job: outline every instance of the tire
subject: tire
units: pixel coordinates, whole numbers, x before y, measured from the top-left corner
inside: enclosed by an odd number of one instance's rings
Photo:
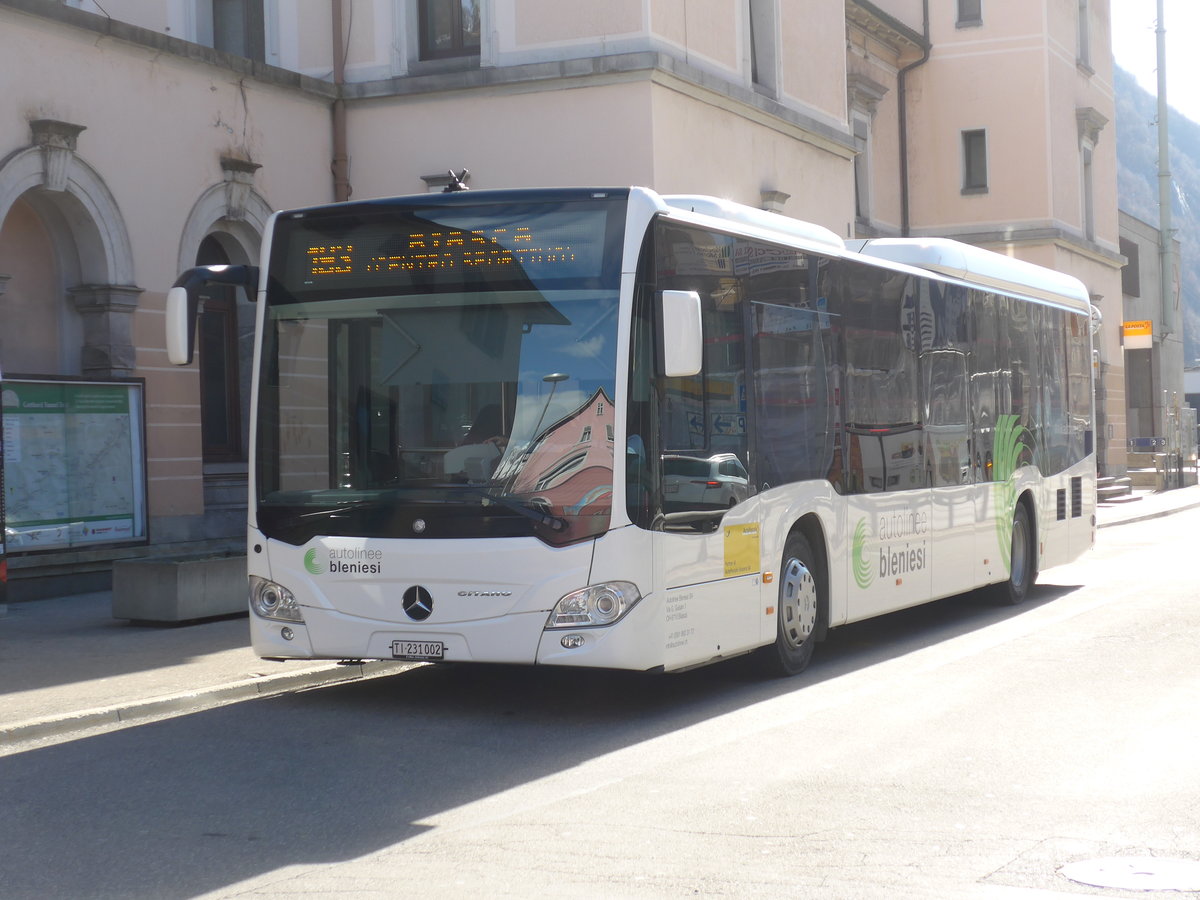
[[[817,558],[808,541],[802,534],[793,533],[786,542],[778,577],[777,634],[775,643],[760,650],[760,658],[767,673],[778,676],[790,676],[802,672],[810,663],[816,643],[824,633],[826,620],[825,586],[816,563]]]
[[[992,586],[993,596],[999,604],[1012,606],[1022,603],[1026,598],[1037,576],[1034,534],[1026,505],[1018,501],[1015,508],[1012,535],[1012,546],[1010,552],[1010,573],[1008,579]]]

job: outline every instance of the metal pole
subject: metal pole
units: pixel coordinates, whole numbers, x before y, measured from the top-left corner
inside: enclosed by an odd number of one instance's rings
[[[1169,139],[1166,64],[1166,35],[1164,15],[1164,0],[1157,0],[1157,74],[1158,92],[1159,196],[1160,230],[1161,332],[1164,337],[1176,333],[1177,329],[1173,276],[1174,268],[1173,260],[1172,189],[1169,156]]]

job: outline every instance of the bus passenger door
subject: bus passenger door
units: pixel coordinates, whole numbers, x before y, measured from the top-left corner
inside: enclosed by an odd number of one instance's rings
[[[931,518],[931,596],[940,598],[973,588],[977,511],[970,449],[971,435],[968,412],[968,384],[966,354],[957,350],[932,350],[922,355],[924,409],[925,461],[929,471],[932,493]]]
[[[756,614],[761,566],[758,512],[759,504],[748,469],[748,438],[740,366],[715,366],[717,356],[734,352],[737,346],[717,345],[706,352],[707,371],[692,378],[666,379],[659,478],[661,505],[659,528],[654,531],[655,557],[666,593],[665,663],[668,669],[699,664],[749,648],[759,637]]]
[[[697,375],[662,378],[658,386],[657,427],[651,445],[655,447],[658,515],[652,525],[656,567],[665,591],[665,665],[669,669],[695,665],[752,648],[759,640],[759,584],[761,577],[759,503],[751,476],[746,377],[748,303],[735,259],[739,258],[739,238],[660,221],[655,234],[655,290],[694,291],[700,299],[703,330],[703,366]],[[663,344],[674,337],[661,334]]]

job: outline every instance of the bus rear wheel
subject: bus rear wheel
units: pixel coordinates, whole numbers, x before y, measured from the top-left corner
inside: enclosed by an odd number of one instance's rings
[[[1034,534],[1026,505],[1019,501],[1015,506],[1012,533],[1012,544],[1010,552],[1010,574],[1006,581],[993,585],[993,596],[1002,605],[1017,605],[1025,600],[1036,578],[1036,549],[1034,545]]]
[[[802,672],[809,664],[824,621],[824,590],[821,584],[819,571],[815,565],[816,557],[807,539],[801,534],[791,534],[786,542],[780,568],[777,607],[777,636],[774,644],[763,648],[761,658],[767,671],[772,675],[789,676]]]

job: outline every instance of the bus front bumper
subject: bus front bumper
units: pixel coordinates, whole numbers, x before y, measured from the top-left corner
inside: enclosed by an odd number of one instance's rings
[[[269,620],[250,613],[252,647],[259,657],[291,659],[423,659],[450,662],[478,662],[527,665],[538,664],[644,670],[662,666],[662,632],[656,596],[644,597],[619,621],[609,627],[545,629],[549,611],[534,611],[417,629],[353,616],[326,609],[303,606],[304,623]]]

